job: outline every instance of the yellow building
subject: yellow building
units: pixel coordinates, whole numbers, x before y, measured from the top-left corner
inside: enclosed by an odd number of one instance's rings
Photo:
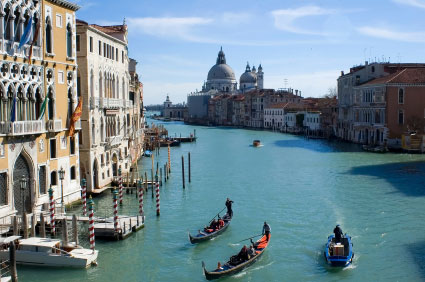
[[[80,7],[67,1],[60,0],[40,1],[28,1],[24,0],[6,1],[2,0],[0,8],[3,12],[0,21],[0,51],[2,55],[0,65],[0,218],[17,213],[47,210],[48,204],[48,188],[52,187],[57,204],[72,202],[80,198],[78,133],[73,140],[68,134],[69,119],[78,101],[76,72],[77,68],[76,58],[75,11]],[[18,49],[19,43],[29,24],[32,24],[32,32],[28,42]],[[31,62],[29,60],[30,44],[33,43]],[[64,178],[60,178],[60,169],[64,170]]]

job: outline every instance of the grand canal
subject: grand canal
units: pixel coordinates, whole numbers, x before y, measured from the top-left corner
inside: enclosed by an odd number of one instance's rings
[[[161,216],[156,218],[154,204],[149,191],[145,198],[146,227],[127,240],[116,242],[96,241],[96,247],[100,252],[97,266],[84,270],[18,267],[19,281],[204,281],[201,269],[201,261],[205,261],[208,269],[214,268],[218,261],[224,262],[241,248],[243,243],[235,244],[239,240],[260,233],[265,220],[270,223],[272,230],[271,243],[261,259],[249,269],[222,281],[341,281],[419,281],[425,277],[425,157],[420,155],[398,154],[376,154],[363,152],[355,145],[307,139],[279,133],[228,128],[206,127],[195,127],[177,123],[164,123],[170,133],[186,136],[195,129],[198,140],[172,149],[172,171],[170,179],[161,189]],[[355,257],[353,264],[345,269],[332,269],[325,264],[323,256],[324,244],[336,223],[341,224],[342,230],[353,237]],[[188,231],[195,232],[224,207],[226,196],[234,200],[234,218],[228,230],[214,240],[198,245],[190,245],[187,235]],[[181,158],[183,154],[187,165],[187,152],[191,152],[192,168],[192,181],[183,191],[181,181]],[[104,207],[112,207],[112,194],[107,192],[95,199],[99,217]],[[138,212],[135,194],[125,194],[125,204],[120,213]],[[166,147],[155,158],[162,166],[167,160]],[[254,139],[262,139],[263,147],[254,149],[250,145]],[[139,162],[143,169],[150,169],[151,160],[145,158]]]

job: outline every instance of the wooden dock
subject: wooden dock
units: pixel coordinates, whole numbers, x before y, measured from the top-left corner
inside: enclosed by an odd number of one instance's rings
[[[101,222],[97,222],[94,226],[95,238],[99,238],[109,240],[121,240],[125,239],[131,235],[144,227],[144,216],[118,216],[118,231],[114,231],[114,226],[113,217],[108,218]]]

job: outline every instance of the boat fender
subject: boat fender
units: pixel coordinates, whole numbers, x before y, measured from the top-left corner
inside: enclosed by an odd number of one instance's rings
[[[92,261],[91,264],[93,266],[98,266],[98,265],[97,261]]]

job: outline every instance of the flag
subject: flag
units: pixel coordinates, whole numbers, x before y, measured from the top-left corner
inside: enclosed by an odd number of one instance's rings
[[[16,92],[13,97],[11,112],[11,122],[14,122],[15,121],[16,111],[16,94],[17,96]]]
[[[40,26],[40,19],[37,23],[35,33],[34,31],[34,36],[30,47],[28,59],[29,60],[29,64],[31,64],[31,59],[32,55],[33,45],[37,42]]]
[[[77,122],[80,118],[82,114],[82,96],[79,100],[78,104],[73,113],[70,120],[69,136],[73,137],[75,129],[75,122]]]
[[[40,111],[40,115],[39,120],[42,120],[45,112],[48,101],[48,99],[49,99],[47,95],[46,96],[42,104]]]
[[[32,16],[31,16],[28,23],[20,40],[20,41],[18,49],[19,51],[25,43],[26,44],[30,41],[32,34],[32,20],[33,20]]]

